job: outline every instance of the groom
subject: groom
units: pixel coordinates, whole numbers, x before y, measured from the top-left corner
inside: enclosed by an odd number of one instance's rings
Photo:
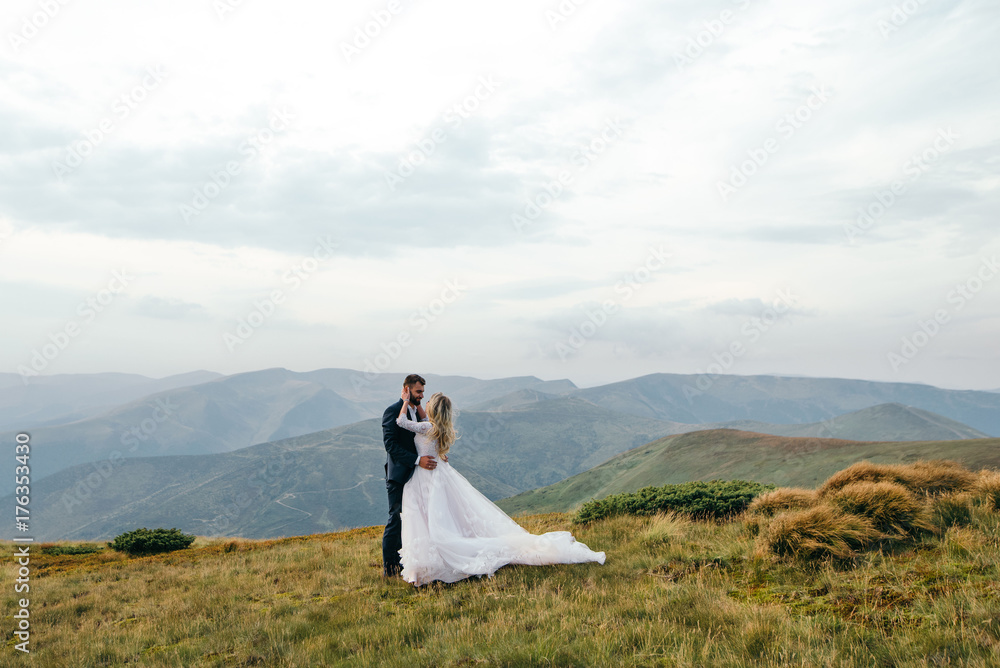
[[[382,421],[383,442],[388,456],[385,467],[389,507],[389,515],[382,541],[384,575],[388,577],[399,575],[401,571],[399,551],[401,547],[401,522],[400,515],[404,486],[411,476],[416,465],[432,471],[437,465],[437,461],[431,455],[418,458],[414,438],[414,433],[397,425],[396,420],[403,406],[403,395],[408,387],[410,406],[408,417],[413,421],[426,421],[426,416],[421,420],[417,411],[423,397],[426,381],[418,374],[409,374],[404,380],[400,399],[385,410]]]

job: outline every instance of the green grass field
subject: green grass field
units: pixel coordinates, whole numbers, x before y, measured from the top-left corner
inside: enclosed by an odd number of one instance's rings
[[[1000,657],[1000,514],[977,507],[972,524],[886,552],[867,552],[855,564],[805,563],[755,555],[755,539],[744,520],[707,524],[668,516],[614,518],[573,526],[570,514],[549,514],[518,518],[531,531],[570,530],[590,548],[607,551],[607,564],[504,567],[492,578],[419,588],[380,576],[380,527],[268,541],[198,539],[189,550],[132,559],[107,550],[81,555],[45,555],[33,544],[31,562],[31,658],[13,649],[14,612],[19,595],[6,586],[3,601],[7,640],[0,664],[51,666],[510,666],[998,666]],[[9,542],[2,547],[5,581],[13,584],[17,568]]]

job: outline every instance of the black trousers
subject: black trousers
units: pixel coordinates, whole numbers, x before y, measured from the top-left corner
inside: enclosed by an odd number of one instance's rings
[[[404,484],[391,480],[386,480],[389,504],[389,514],[382,541],[384,575],[399,575],[401,568],[399,550],[402,546],[401,539],[401,520],[400,516]]]

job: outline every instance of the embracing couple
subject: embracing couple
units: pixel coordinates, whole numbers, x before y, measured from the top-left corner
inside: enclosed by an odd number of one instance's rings
[[[389,505],[389,516],[382,541],[384,576],[401,575],[404,580],[418,586],[434,581],[453,582],[472,576],[491,575],[505,564],[544,565],[566,563],[605,562],[605,553],[592,551],[565,530],[537,535],[530,534],[476,489],[448,463],[447,453],[456,440],[451,400],[439,392],[431,396],[425,409],[421,406],[426,382],[420,375],[410,374],[404,380],[400,399],[385,410],[382,422],[383,439],[387,455],[385,468]]]

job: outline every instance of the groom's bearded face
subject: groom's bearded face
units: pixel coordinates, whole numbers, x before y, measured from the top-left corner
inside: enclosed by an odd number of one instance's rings
[[[410,386],[410,402],[415,406],[421,405],[420,404],[424,394],[424,384],[420,383],[416,383]]]

